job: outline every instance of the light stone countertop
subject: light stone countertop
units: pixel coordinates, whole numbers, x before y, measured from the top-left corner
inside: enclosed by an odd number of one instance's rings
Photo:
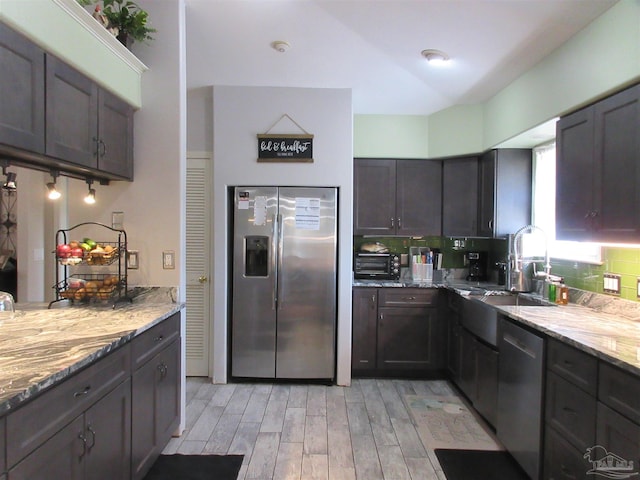
[[[501,313],[516,321],[548,336],[557,339],[619,367],[635,375],[640,376],[640,302],[633,302],[613,296],[593,293],[570,288],[570,305],[546,306],[512,306],[492,305]],[[454,282],[436,282],[429,284],[418,284],[386,281],[354,280],[353,287],[395,287],[444,288],[460,292],[472,293],[469,299],[483,290],[504,290],[504,286],[499,286],[489,283],[467,282],[459,279]]]
[[[175,289],[151,287],[132,289],[133,302],[118,303],[115,308],[110,304],[96,304],[47,309],[47,304],[17,304],[15,318],[0,323],[0,416],[85,367],[182,309],[184,305],[175,302]]]

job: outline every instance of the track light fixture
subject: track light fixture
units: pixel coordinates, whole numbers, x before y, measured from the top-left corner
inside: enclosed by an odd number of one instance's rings
[[[17,187],[16,180],[16,176],[17,176],[15,172],[6,172],[7,168],[11,165],[5,160],[2,164],[2,174],[6,176],[5,182],[3,183],[2,188],[8,190],[15,191]]]
[[[53,181],[46,184],[48,190],[48,194],[47,195],[50,200],[56,200],[60,198],[61,197],[61,193],[57,190],[56,185],[56,180],[60,173],[56,171],[52,171],[51,174]]]
[[[86,182],[88,186],[88,192],[86,196],[84,198],[84,202],[87,204],[91,204],[89,205],[95,204],[96,200],[95,197],[95,189],[91,188],[92,183],[93,185],[93,180],[91,179],[87,179]]]

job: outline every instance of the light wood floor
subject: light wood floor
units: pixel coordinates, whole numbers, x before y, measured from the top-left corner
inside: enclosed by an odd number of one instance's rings
[[[424,448],[401,398],[402,395],[456,395],[446,381],[379,380],[354,380],[351,387],[250,383],[213,385],[203,378],[188,378],[187,383],[187,428],[182,436],[171,440],[164,453],[201,454],[241,454],[245,456],[238,479],[285,480],[293,479],[312,480],[318,479],[337,480],[445,480],[434,453]]]

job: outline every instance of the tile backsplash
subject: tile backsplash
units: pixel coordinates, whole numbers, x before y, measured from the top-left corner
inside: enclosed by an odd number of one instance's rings
[[[627,300],[640,301],[637,295],[637,282],[640,277],[640,248],[603,247],[603,264],[593,264],[551,259],[551,273],[563,277],[567,285],[574,288],[603,294],[603,273],[615,273],[621,275],[621,292],[620,297]],[[507,241],[503,239],[491,239],[469,238],[464,239],[464,247],[459,246],[460,239],[436,236],[430,237],[370,237],[354,236],[354,251],[358,251],[360,244],[377,241],[389,247],[390,251],[400,254],[408,253],[411,246],[426,246],[440,250],[443,254],[443,268],[450,269],[466,269],[465,253],[471,251],[488,251],[488,266],[490,275],[497,276],[495,262],[507,260]]]

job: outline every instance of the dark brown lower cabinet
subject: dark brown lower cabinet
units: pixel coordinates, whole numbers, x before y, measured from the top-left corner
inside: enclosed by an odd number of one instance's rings
[[[640,426],[602,403],[598,401],[597,412],[597,429],[596,438],[597,444],[605,448],[609,454],[619,457],[629,462],[633,462],[634,469],[633,472],[637,472],[640,465]]]
[[[365,288],[353,289],[352,346],[352,375],[357,376],[441,376],[445,365],[445,333],[442,323],[439,298],[440,292],[436,289],[408,288]]]
[[[496,425],[497,417],[498,374],[498,364],[499,356],[498,351],[491,348],[480,341],[476,339],[476,358],[477,362],[476,391],[476,397],[474,401],[474,408],[492,425]]]
[[[100,480],[126,479],[130,477],[131,413],[130,403],[131,399],[131,383],[128,379],[100,400],[82,415],[78,417],[39,447],[9,471],[9,480],[85,479]]]
[[[133,479],[139,479],[143,478],[178,427],[180,402],[179,394],[180,356],[180,339],[176,339],[146,363],[133,373],[132,437],[133,441],[132,451]]]
[[[352,374],[356,376],[360,375],[373,374],[376,368],[377,321],[377,299],[378,297],[376,288],[354,288],[352,293],[353,297],[352,304],[353,317],[352,332]]]
[[[498,362],[499,356],[498,351],[485,344],[464,328],[460,326],[460,371],[457,385],[463,391],[475,408],[491,425],[495,426],[497,417],[498,369]]]
[[[586,480],[594,476],[586,474],[592,466],[584,459],[585,452],[579,450],[565,440],[563,436],[558,433],[552,428],[547,427],[545,434],[544,463],[544,471],[543,478],[549,480]]]
[[[7,480],[123,480],[142,478],[178,427],[180,416],[180,314],[177,313],[136,337],[132,341],[114,351],[0,419],[0,480],[4,469],[8,470]],[[6,449],[6,467],[4,453]]]
[[[433,308],[412,307],[408,308],[394,307],[389,308],[385,307],[378,309],[378,339],[377,348],[378,370],[427,370],[436,365],[437,355],[435,349],[438,344],[432,340],[438,329],[438,310]]]

